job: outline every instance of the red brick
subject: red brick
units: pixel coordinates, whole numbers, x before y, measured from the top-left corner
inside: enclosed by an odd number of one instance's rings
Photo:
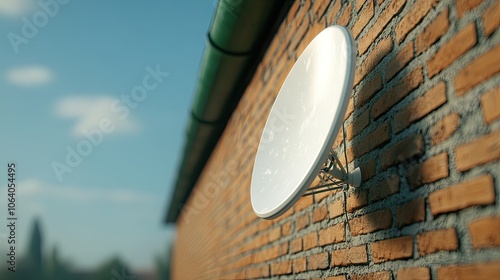
[[[359,166],[362,171],[362,182],[366,182],[377,174],[376,173],[375,167],[376,169],[376,163],[375,159],[370,159],[366,161],[360,163]]]
[[[399,132],[407,127],[412,123],[424,117],[434,110],[438,108],[442,105],[447,102],[446,91],[446,86],[443,81],[432,88],[423,95],[419,97],[414,100],[409,104],[402,108],[394,117],[394,129],[396,133]]]
[[[421,197],[397,207],[396,212],[396,223],[399,228],[413,223],[425,221],[425,198]]]
[[[460,265],[441,267],[437,268],[437,275],[439,280],[466,280],[471,279],[478,280],[483,279],[487,280],[492,279],[498,279],[498,275],[500,275],[500,261],[495,262],[481,263],[476,264]]]
[[[495,1],[485,12],[482,17],[483,22],[484,32],[487,35],[491,35],[500,25],[500,3],[499,1]]]
[[[390,280],[392,279],[390,271],[381,271],[379,272],[374,272],[366,274],[355,274],[351,275],[351,280]]]
[[[415,3],[407,13],[401,20],[396,27],[395,31],[396,35],[397,41],[400,42],[405,38],[410,31],[414,29],[416,25],[420,22],[437,3],[437,0],[429,0]]]
[[[298,218],[296,222],[296,230],[299,231],[304,228],[308,226],[310,222],[309,221],[309,213],[305,213],[299,217]]]
[[[476,178],[472,180],[460,183],[444,189],[433,192],[429,196],[429,203],[431,211],[434,216],[439,214],[457,211],[469,207],[479,205],[487,205],[495,202],[495,194],[493,180],[492,176],[488,174]]]
[[[359,108],[364,105],[367,101],[371,99],[375,93],[382,89],[382,80],[381,75],[377,73],[377,74],[364,84],[359,91],[357,98],[356,107],[357,108]]]
[[[449,173],[448,162],[448,156],[446,152],[441,153],[428,159],[422,163],[411,168],[407,173],[407,178],[411,189],[413,190],[425,184],[431,183],[444,178],[448,177]]]
[[[319,231],[319,245],[322,246],[341,242],[345,241],[345,227],[343,222],[340,223],[335,225]]]
[[[373,202],[378,201],[399,192],[400,178],[396,175],[394,174],[385,178],[380,182],[376,185],[369,188],[369,198],[370,202]]]
[[[308,250],[310,249],[318,246],[318,237],[317,232],[311,232],[303,237],[303,244],[304,250]]]
[[[368,31],[366,35],[359,40],[358,50],[360,55],[364,54],[366,51],[375,40],[390,21],[395,15],[399,13],[405,4],[407,0],[392,0],[386,7],[382,12],[376,21]]]
[[[367,205],[368,201],[367,200],[367,191],[358,191],[360,192],[353,193],[347,197],[347,210],[348,212],[352,212],[355,210]]]
[[[434,19],[421,33],[417,35],[416,40],[416,50],[417,54],[419,54],[426,50],[439,39],[442,35],[446,33],[449,28],[448,9],[446,9]]]
[[[400,50],[395,57],[391,59],[391,60],[387,65],[385,70],[386,74],[387,80],[391,79],[413,59],[414,45],[413,41],[410,41],[407,45]]]
[[[479,249],[479,248],[500,247],[500,216],[495,216],[493,217],[485,217],[475,220],[470,223],[468,227],[472,242],[474,248]]]
[[[271,263],[271,274],[274,275],[279,275],[288,274],[292,273],[292,261],[290,260],[286,260],[288,261],[284,261],[276,263]]]
[[[302,243],[302,238],[298,238],[293,240],[290,242],[290,253],[296,253],[302,251],[303,248]]]
[[[427,62],[427,66],[428,72],[430,77],[432,77],[447,67],[451,64],[458,58],[467,52],[471,48],[476,44],[476,31],[474,23],[470,23],[445,44],[436,52],[434,56],[430,58]]]
[[[490,124],[500,118],[500,87],[496,87],[488,92],[481,96],[481,106],[483,110],[483,115],[485,122],[485,123]]]
[[[398,270],[397,275],[397,279],[400,280],[431,280],[431,278],[430,271],[428,267],[414,267],[410,268],[403,268]]]
[[[373,0],[369,0],[368,3],[363,10],[357,21],[354,25],[352,29],[352,34],[354,38],[357,38],[359,34],[373,16],[374,14],[374,7]]]
[[[365,244],[361,246],[350,247],[343,249],[336,250],[331,252],[331,263],[332,267],[339,266],[348,266],[358,264],[364,264],[368,263],[368,258]]]
[[[405,76],[402,80],[397,83],[383,94],[380,99],[376,101],[372,108],[372,116],[376,119],[393,107],[397,103],[405,97],[412,91],[418,87],[423,81],[423,76],[422,67],[418,67]]]
[[[328,209],[330,218],[331,219],[335,218],[344,214],[344,204],[343,199],[339,199],[341,200],[336,200],[330,204]]]
[[[387,168],[396,164],[401,163],[412,158],[420,157],[424,151],[424,144],[422,136],[419,134],[413,134],[411,135],[388,148],[382,153],[381,158],[382,169],[387,169]]]
[[[467,12],[472,10],[484,1],[482,0],[456,0],[456,7],[458,15],[459,19],[460,18]]]
[[[413,254],[413,236],[404,236],[401,237],[375,242],[371,244],[371,248],[372,258],[374,263],[380,263],[393,260],[411,258]]]
[[[387,54],[389,54],[393,47],[393,42],[391,37],[387,37],[380,41],[375,47],[367,56],[363,62],[356,68],[354,80],[354,85],[356,85],[369,73],[374,69]]]
[[[456,232],[454,228],[444,229],[425,232],[417,236],[418,249],[420,256],[424,256],[430,254],[440,251],[453,251],[458,249],[458,240]]]
[[[481,55],[466,66],[457,74],[454,81],[454,85],[457,95],[460,96],[464,95],[467,91],[475,86],[491,77],[499,72],[500,72],[500,45],[498,45],[493,48],[487,52]]]
[[[360,115],[355,118],[351,124],[347,126],[346,131],[346,137],[348,141],[353,140],[351,139],[360,133],[361,133],[363,129],[367,127],[370,122],[369,110],[364,110]]]
[[[328,253],[326,252],[322,253],[320,253],[312,255],[309,257],[308,266],[308,270],[312,270],[323,269],[327,268],[329,265],[328,257]]]
[[[347,26],[351,17],[352,7],[351,3],[348,3],[346,8],[344,10],[339,18],[337,23],[340,25],[345,26]]]
[[[345,120],[347,120],[349,117],[354,111],[354,101],[352,97],[351,97],[348,104],[346,111],[346,113],[344,119]]]
[[[475,167],[481,165],[500,159],[500,131],[496,131],[488,135],[483,136],[468,143],[457,147],[456,150],[456,166],[459,171],[465,171]]]
[[[294,273],[297,273],[304,272],[307,270],[306,263],[306,258],[304,257],[301,258],[293,260],[293,269]]]
[[[435,125],[431,127],[430,131],[431,137],[431,145],[435,145],[440,143],[447,139],[456,132],[458,127],[460,123],[460,116],[455,112],[449,114],[442,119],[438,121]]]
[[[392,217],[390,209],[382,209],[362,216],[351,219],[349,223],[351,232],[353,236],[374,232],[376,231],[390,228],[392,224]]]

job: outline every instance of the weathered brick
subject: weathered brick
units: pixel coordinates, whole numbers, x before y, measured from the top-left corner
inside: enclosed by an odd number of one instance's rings
[[[485,123],[490,124],[500,118],[500,87],[497,87],[493,89],[486,93],[481,96],[481,106],[483,111],[483,115],[485,122]]]
[[[347,210],[348,212],[352,212],[355,210],[367,205],[368,201],[367,200],[367,191],[358,191],[360,192],[353,193],[347,197]]]
[[[348,141],[352,140],[352,138],[360,133],[363,129],[367,127],[370,121],[369,110],[364,110],[360,115],[355,118],[354,119],[352,123],[347,126],[346,131],[346,137]]]
[[[346,113],[344,119],[345,120],[347,120],[348,117],[349,119],[349,117],[354,111],[354,102],[353,97],[351,97],[348,104],[346,111]]]
[[[286,260],[288,261],[277,262],[271,263],[271,274],[274,275],[281,275],[288,274],[292,273],[292,261],[290,260]]]
[[[418,134],[413,134],[411,135],[388,148],[382,153],[381,160],[382,168],[385,169],[396,164],[401,163],[412,158],[420,157],[424,151],[424,144],[423,140],[422,135]]]
[[[354,218],[349,221],[351,232],[353,236],[374,232],[380,230],[387,229],[391,227],[392,223],[392,217],[390,209],[383,209],[368,214],[362,215],[364,216]]]
[[[499,260],[494,262],[482,263],[475,264],[459,265],[440,267],[437,270],[437,275],[439,280],[462,280],[473,279],[477,280],[482,279],[497,279],[500,274],[500,264]]]
[[[359,11],[363,5],[366,1],[367,0],[357,0],[356,3],[356,11]]]
[[[482,17],[483,22],[484,32],[487,35],[491,35],[500,25],[500,3],[499,1],[495,1],[485,12]]]
[[[299,212],[304,209],[312,205],[313,205],[313,200],[312,196],[302,196],[295,205],[294,208],[295,212]]]
[[[369,201],[372,202],[378,201],[399,192],[399,188],[400,182],[399,178],[397,175],[393,174],[393,175],[387,177],[377,184],[369,189]]]
[[[354,25],[352,29],[352,34],[354,38],[357,38],[359,34],[373,16],[374,14],[374,7],[373,0],[369,0],[367,5],[363,10],[357,21]]]
[[[454,85],[456,92],[457,96],[463,96],[467,91],[496,74],[500,72],[500,44],[499,44],[477,58],[470,63],[461,70],[456,76],[454,81]]]
[[[361,246],[350,247],[343,249],[336,250],[331,252],[331,263],[332,267],[339,266],[346,266],[358,264],[364,264],[368,263],[368,258],[365,244]]]
[[[394,129],[396,133],[399,132],[407,127],[412,123],[422,118],[445,103],[446,103],[447,99],[446,94],[446,86],[443,81],[432,88],[423,95],[417,98],[407,105],[400,110],[394,117]]]
[[[322,246],[341,242],[345,241],[345,228],[344,223],[340,223],[335,225],[321,230],[319,232],[319,245]]]
[[[265,265],[261,266],[248,269],[246,269],[246,279],[260,278],[269,276],[269,265]]]
[[[313,223],[319,222],[322,221],[328,217],[328,212],[327,207],[326,205],[322,205],[314,210],[313,213]]]
[[[456,132],[460,123],[460,116],[456,112],[452,112],[439,121],[433,126],[432,126],[430,130],[431,140],[431,144],[434,145],[438,144],[449,138],[455,132]]]
[[[413,236],[404,236],[375,242],[371,244],[371,248],[372,258],[374,263],[380,263],[393,260],[410,258],[413,254]]]
[[[415,3],[407,13],[401,20],[396,27],[395,31],[396,35],[397,41],[400,42],[405,38],[410,31],[414,29],[417,24],[423,19],[432,8],[436,5],[437,1],[435,0],[430,0],[426,1]]]
[[[340,200],[336,200],[330,204],[328,208],[329,212],[330,219],[331,219],[335,218],[344,214],[344,204],[343,199],[338,199]]]
[[[375,47],[360,64],[355,70],[354,85],[356,85],[369,73],[374,69],[387,54],[389,54],[393,47],[393,42],[391,37],[387,37],[380,41]]]
[[[328,253],[326,252],[322,253],[320,253],[312,255],[309,258],[308,265],[308,269],[311,270],[324,269],[328,267],[329,265],[328,257]]]
[[[359,108],[364,105],[367,101],[371,99],[375,93],[382,89],[382,79],[381,75],[377,73],[368,81],[362,86],[357,97],[356,106],[356,108]]]
[[[439,39],[442,35],[446,33],[449,28],[449,14],[448,9],[446,9],[434,19],[421,33],[417,35],[416,40],[416,50],[417,54],[419,54],[426,50]]]
[[[351,275],[351,280],[390,280],[392,279],[390,271],[381,271],[379,272],[375,272],[364,274],[355,274]]]
[[[309,213],[304,213],[304,214],[297,218],[296,224],[296,228],[298,232],[299,231],[304,228],[308,226],[310,222],[309,219]]]
[[[269,242],[272,242],[280,238],[281,236],[281,228],[279,227],[277,227],[273,229],[268,233],[268,238]]]
[[[314,12],[316,16],[316,18],[321,18],[324,14],[330,3],[330,1],[324,0],[318,0],[313,4],[312,9]]]
[[[411,189],[413,190],[425,184],[431,183],[444,178],[448,177],[449,173],[448,162],[448,156],[446,152],[441,153],[428,159],[422,163],[413,167],[407,171],[407,178]]]
[[[484,1],[482,0],[456,0],[456,7],[458,15],[459,19],[460,18],[467,12],[472,10]]]
[[[360,163],[359,162],[359,166],[362,171],[362,182],[366,182],[370,179],[376,175],[376,160],[374,159],[370,159]]]
[[[422,197],[420,197],[397,207],[396,212],[396,224],[399,228],[416,222],[420,222],[425,221],[425,199]]]
[[[349,158],[354,157],[358,158],[367,153],[378,147],[383,145],[389,141],[390,137],[390,126],[387,120],[386,122],[376,127],[373,131],[362,137],[360,141],[355,145],[354,145],[352,149],[353,155],[348,154]]]
[[[429,196],[429,203],[431,211],[434,216],[439,214],[457,211],[471,206],[491,204],[495,202],[495,195],[492,175],[483,175],[472,180],[460,183],[444,189],[433,192]]]
[[[427,62],[427,66],[428,72],[430,77],[432,77],[450,65],[458,58],[467,52],[471,48],[475,45],[477,41],[476,36],[476,31],[474,23],[470,23],[439,49]]]
[[[352,4],[350,3],[348,3],[347,6],[342,13],[339,18],[337,23],[340,25],[345,26],[347,26],[351,17],[352,8]]]
[[[318,246],[318,237],[317,232],[311,232],[303,237],[303,246],[304,250],[308,250],[310,249]]]
[[[288,222],[284,224],[281,227],[282,234],[283,236],[287,236],[287,235],[291,234],[292,230],[292,222]]]
[[[456,166],[459,171],[465,171],[480,165],[486,164],[486,163],[500,159],[500,131],[497,131],[490,134],[481,137],[463,145],[457,147],[455,151],[456,155]]]
[[[298,273],[303,272],[307,270],[306,262],[306,258],[305,257],[301,257],[303,258],[300,258],[293,260],[293,269],[294,273]]]
[[[329,10],[325,17],[327,22],[328,26],[331,25],[335,24],[334,20],[335,20],[342,6],[342,5],[341,1],[335,1],[333,5]]]
[[[346,276],[344,275],[336,275],[338,276],[334,276],[326,277],[325,280],[346,280]]]
[[[495,216],[491,217],[485,217],[472,221],[468,226],[470,236],[472,241],[473,247],[477,249],[481,248],[498,247],[500,246],[500,216]]]
[[[414,45],[413,41],[410,41],[407,45],[402,48],[396,55],[395,57],[390,60],[385,69],[387,80],[391,79],[413,59],[414,55]]]
[[[372,108],[372,116],[376,119],[386,112],[406,96],[412,91],[418,87],[423,81],[423,76],[422,67],[418,67],[405,76],[402,80],[397,83],[383,94],[380,99],[376,101]]]
[[[386,7],[380,15],[376,21],[368,31],[364,37],[359,40],[358,50],[360,55],[364,54],[369,47],[375,40],[390,21],[395,15],[399,13],[404,6],[407,0],[392,0]]]
[[[431,280],[431,278],[430,271],[428,267],[413,267],[409,268],[402,268],[398,270],[397,275],[397,279],[400,280]]]
[[[293,240],[290,242],[290,247],[289,249],[291,254],[296,253],[302,251],[303,248],[302,243],[302,238],[298,238]]]
[[[417,236],[418,249],[420,256],[424,256],[430,254],[440,251],[453,251],[458,249],[458,240],[456,232],[454,228],[444,229],[425,232]]]

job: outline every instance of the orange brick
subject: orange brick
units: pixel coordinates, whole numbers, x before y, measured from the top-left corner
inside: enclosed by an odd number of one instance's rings
[[[375,119],[379,117],[386,112],[402,99],[415,89],[421,84],[423,80],[423,76],[422,67],[418,67],[405,76],[402,80],[397,83],[376,101],[372,108],[372,115]]]
[[[354,136],[360,134],[363,129],[367,127],[370,122],[369,110],[364,110],[360,115],[355,118],[354,119],[352,123],[346,128],[346,137],[349,142]]]
[[[403,268],[398,270],[397,275],[397,279],[400,280],[431,280],[430,272],[429,268],[425,267],[414,267],[410,268]]]
[[[422,96],[418,97],[409,104],[402,108],[394,117],[394,129],[396,133],[399,132],[410,125],[412,123],[422,118],[445,103],[446,103],[447,99],[446,94],[446,86],[444,82],[439,83],[428,91]]]
[[[366,274],[355,274],[351,275],[351,280],[390,280],[392,279],[390,271],[381,271],[379,272],[374,272]]]
[[[335,218],[344,214],[344,206],[343,199],[339,199],[341,200],[337,200],[331,203],[328,208],[329,212],[330,219],[331,219]]]
[[[318,237],[317,232],[311,232],[303,237],[303,244],[304,250],[308,250],[310,249],[318,246]]]
[[[375,242],[371,244],[371,248],[372,258],[374,263],[380,263],[393,260],[411,258],[413,254],[413,236],[404,236],[402,237],[394,238]]]
[[[347,197],[347,210],[348,212],[352,212],[355,210],[367,205],[367,191],[358,191],[360,192],[353,193]]]
[[[354,80],[354,85],[356,85],[369,73],[374,69],[387,54],[389,54],[393,47],[393,42],[391,37],[387,37],[380,41],[375,47],[367,56],[363,62],[356,68]]]
[[[495,262],[481,263],[475,264],[463,265],[459,265],[443,267],[439,267],[437,270],[437,275],[439,280],[460,280],[473,279],[477,280],[482,279],[497,279],[500,274],[500,261]]]
[[[390,228],[392,224],[392,217],[390,209],[382,209],[362,216],[351,219],[349,223],[352,235],[356,236],[359,235],[374,232],[376,231]]]
[[[487,35],[491,35],[500,25],[500,3],[499,1],[495,1],[486,11],[483,15],[482,18],[483,22],[484,32]]]
[[[298,238],[293,240],[290,242],[290,253],[296,253],[302,251],[303,248],[302,243],[302,238]]]
[[[302,40],[308,29],[309,25],[309,18],[305,17],[299,25],[297,29],[295,29],[291,38],[290,39],[289,44],[287,50],[292,51],[296,50],[297,46]]]
[[[247,279],[257,278],[268,277],[269,275],[269,265],[266,265],[262,266],[256,267],[249,269],[247,269],[245,274]]]
[[[398,43],[402,41],[406,37],[409,32],[415,28],[415,27],[427,14],[438,2],[435,0],[430,0],[426,1],[420,2],[414,4],[408,12],[401,20],[396,27],[395,32]]]
[[[319,231],[319,245],[322,246],[341,242],[345,241],[345,228],[344,223],[340,223],[335,225]]]
[[[410,159],[419,157],[423,154],[424,150],[424,144],[423,140],[422,135],[418,134],[413,134],[402,140],[390,147],[384,150],[381,156],[381,161],[382,169],[387,169],[387,168],[396,164],[401,163]]]
[[[494,217],[486,217],[475,220],[470,223],[468,227],[472,242],[474,248],[479,249],[479,248],[500,247],[500,216],[496,216]]]
[[[466,66],[457,74],[454,83],[455,90],[457,95],[460,96],[464,95],[467,91],[475,86],[491,77],[499,72],[500,72],[500,45],[498,45],[493,48],[487,52],[481,55]]]
[[[429,203],[431,211],[434,216],[439,214],[457,211],[471,206],[491,204],[495,202],[495,194],[492,176],[490,174],[481,176],[469,181],[457,184],[447,188],[433,192],[429,196]]]
[[[425,221],[425,199],[422,197],[416,199],[397,207],[396,212],[396,223],[399,228],[416,222],[420,222]]]
[[[394,174],[385,178],[380,182],[376,185],[369,188],[369,198],[370,202],[373,202],[378,201],[399,192],[399,188],[400,182],[399,177]]]
[[[311,196],[302,196],[295,205],[294,208],[295,212],[299,212],[304,209],[312,205],[313,205],[313,200]]]
[[[314,210],[313,213],[313,223],[319,222],[322,221],[328,217],[328,212],[327,207],[326,205],[322,205]]]
[[[314,23],[312,27],[308,30],[304,37],[298,45],[296,49],[296,55],[300,55],[307,46],[321,31],[325,29],[326,23],[325,25],[326,20],[322,20],[319,22]],[[288,72],[289,71],[285,72],[288,73]]]
[[[277,227],[273,229],[268,233],[268,241],[271,242],[272,242],[280,238],[281,236],[281,227]]]
[[[496,131],[488,135],[481,137],[466,144],[456,147],[456,166],[459,171],[465,171],[480,165],[486,164],[486,163],[500,159],[500,131]]]
[[[304,228],[308,226],[310,222],[309,221],[309,213],[305,213],[299,217],[298,218],[296,222],[296,230],[299,231]]]
[[[496,87],[488,92],[481,96],[481,106],[483,110],[483,115],[485,122],[485,123],[490,124],[500,118],[500,87]]]
[[[331,263],[332,267],[339,266],[348,266],[358,264],[364,264],[368,263],[368,258],[365,244],[361,246],[350,247],[343,249],[336,250],[331,252]]]
[[[430,130],[431,138],[431,144],[434,145],[438,144],[447,139],[456,131],[460,123],[460,117],[455,111],[446,116],[435,124]]]
[[[376,170],[375,171],[376,165],[376,161],[375,159],[372,159],[359,163],[359,166],[362,171],[362,182],[366,182],[370,179],[375,176]]]
[[[351,3],[348,3],[347,7],[344,10],[339,18],[337,23],[340,25],[345,26],[347,26],[351,17],[352,7]]]
[[[354,25],[352,29],[352,34],[354,38],[357,38],[359,34],[373,16],[374,14],[374,7],[373,0],[369,0],[367,5],[363,10],[357,21]]]
[[[287,236],[287,235],[291,234],[292,230],[292,222],[288,222],[284,224],[281,227],[282,234],[283,236]]]
[[[326,252],[322,253],[316,254],[310,256],[309,258],[308,265],[308,269],[311,270],[324,269],[328,267],[329,265],[328,257],[328,253]]]
[[[306,258],[304,257],[301,258],[293,260],[293,269],[294,273],[298,273],[303,272],[307,270],[306,265]]]
[[[456,0],[456,7],[458,15],[459,19],[460,18],[467,12],[472,10],[484,1],[482,0]]]
[[[335,1],[332,7],[330,8],[325,17],[327,22],[328,27],[329,26],[335,24],[334,20],[337,16],[340,11],[342,3],[340,2],[342,1]]]
[[[358,158],[367,153],[378,147],[383,145],[390,140],[390,126],[387,120],[386,122],[378,126],[371,132],[364,136],[357,144],[353,146],[353,152],[355,157]]]
[[[407,173],[407,178],[411,189],[413,190],[425,184],[431,183],[444,178],[448,177],[449,173],[448,162],[448,156],[446,152],[441,153],[428,159],[422,163],[410,169]]]
[[[377,73],[377,74],[364,84],[359,91],[357,98],[356,104],[356,108],[359,108],[364,105],[367,101],[371,99],[373,95],[381,89],[382,89],[382,80],[381,75]]]
[[[271,263],[271,274],[274,275],[281,275],[288,274],[292,273],[292,261],[290,260],[286,260],[288,261],[284,261],[275,263]]]
[[[325,280],[346,280],[346,276],[344,275],[337,275],[339,276],[334,276],[326,277]]]
[[[458,240],[456,232],[454,228],[444,229],[425,232],[417,236],[418,249],[420,256],[424,256],[430,254],[440,251],[453,251],[458,249]]]
[[[359,40],[359,44],[358,49],[360,55],[364,54],[366,51],[379,35],[394,16],[399,13],[405,4],[407,0],[392,0],[386,7],[382,12],[376,21],[368,31],[366,35]]]
[[[412,60],[414,56],[413,53],[414,45],[413,40],[406,45],[406,46],[401,49],[398,53],[388,64],[385,69],[387,80],[391,79]]]
[[[356,11],[359,11],[363,5],[366,1],[367,0],[357,0],[356,3]]]
[[[418,34],[416,38],[416,50],[417,54],[419,54],[426,50],[442,36],[449,28],[448,9],[446,9],[440,14],[424,29],[422,33]]]
[[[349,119],[349,117],[354,111],[354,101],[352,97],[351,97],[348,104],[346,111],[346,113],[344,119],[345,120],[347,120],[348,117]]]
[[[439,49],[427,62],[427,67],[430,77],[432,77],[447,67],[451,64],[458,58],[467,52],[471,48],[476,44],[476,31],[474,23],[470,23]]]
[[[330,3],[330,1],[324,0],[319,0],[314,2],[312,9],[318,19],[322,17],[324,14]]]

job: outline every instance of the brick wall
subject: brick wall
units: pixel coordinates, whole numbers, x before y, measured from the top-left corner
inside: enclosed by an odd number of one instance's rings
[[[500,274],[500,76],[500,34],[498,30],[500,15],[500,1],[474,0],[441,1],[391,0],[323,1],[295,1],[269,47],[177,222],[177,234],[172,262],[174,279],[322,278],[335,279],[493,279]],[[346,144],[340,134],[334,145],[342,160],[345,143],[350,169],[360,165],[363,171],[364,184],[357,191],[324,193],[303,198],[280,218],[270,221],[257,218],[250,207],[249,189],[253,163],[259,139],[272,104],[286,75],[299,55],[316,34],[333,23],[347,26],[355,38],[358,52],[353,94],[345,119]]]

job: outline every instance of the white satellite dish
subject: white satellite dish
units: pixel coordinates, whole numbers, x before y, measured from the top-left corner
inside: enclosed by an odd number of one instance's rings
[[[361,172],[358,167],[351,173],[346,172],[331,148],[343,122],[353,85],[355,58],[354,42],[348,30],[341,26],[332,26],[325,29],[313,39],[300,56],[286,78],[274,103],[262,134],[255,160],[251,184],[251,204],[256,215],[262,218],[271,219],[278,217],[291,207],[301,196],[339,188],[345,188],[348,184],[356,188],[361,182]],[[320,176],[322,184],[309,188],[316,176]]]

